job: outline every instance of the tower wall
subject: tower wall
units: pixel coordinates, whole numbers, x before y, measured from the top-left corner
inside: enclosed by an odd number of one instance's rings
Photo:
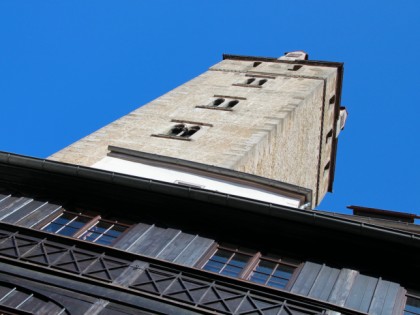
[[[274,59],[257,63],[253,60],[225,59],[197,77],[49,157],[49,159],[87,166],[91,166],[106,156],[109,145],[187,160],[245,172],[311,189],[315,205],[319,203],[327,191],[329,176],[328,165],[330,161],[332,139],[327,139],[328,133],[333,130],[336,117],[334,104],[329,103],[336,93],[337,79],[337,68],[307,64],[295,64]],[[200,130],[187,139],[176,137],[165,137],[173,125],[182,123],[199,126]],[[226,101],[237,100],[238,104],[231,108],[212,106],[213,102],[218,99],[222,99]],[[250,79],[267,81],[262,85],[254,84],[244,84]]]

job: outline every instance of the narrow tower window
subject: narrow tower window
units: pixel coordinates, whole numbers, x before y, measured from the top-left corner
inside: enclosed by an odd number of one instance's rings
[[[328,143],[331,139],[333,135],[333,130],[332,129],[327,133],[326,138],[326,143]]]
[[[168,133],[169,136],[179,136],[186,131],[186,126],[183,124],[177,124],[173,126]]]
[[[163,133],[156,134],[152,134],[151,136],[156,137],[169,138],[174,139],[185,140],[190,141],[192,136],[198,132],[203,127],[198,123],[189,122],[187,123],[178,123],[169,128],[169,130],[168,130]],[[202,124],[205,126],[211,126],[213,125],[206,124]],[[213,106],[208,106],[211,107]]]
[[[248,78],[240,83],[236,83],[232,85],[236,86],[249,87],[257,88],[261,88],[268,80],[275,79],[275,77],[262,76],[258,75],[253,75],[252,77]]]
[[[225,99],[221,98],[219,98],[217,99],[212,102],[212,106],[215,106],[216,107],[224,103],[225,101]]]
[[[228,108],[232,108],[240,102],[237,100],[232,100],[230,101],[229,101],[226,107]]]
[[[301,67],[302,69],[302,65],[289,65],[288,68],[289,71],[296,71],[300,69]]]
[[[261,86],[267,82],[267,79],[262,79],[258,81],[258,85]]]
[[[211,100],[208,105],[198,105],[194,107],[199,108],[215,109],[220,110],[231,111],[233,107],[235,107],[239,102],[238,98],[239,99],[243,99],[244,100],[246,99],[241,97],[225,96],[215,95],[215,99]]]
[[[185,128],[185,129],[179,136],[181,137],[188,138],[190,137],[198,131],[200,130],[200,127],[198,126],[190,126],[192,127]]]

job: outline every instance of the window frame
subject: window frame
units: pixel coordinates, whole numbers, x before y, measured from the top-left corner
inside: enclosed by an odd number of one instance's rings
[[[118,220],[113,220],[105,217],[99,213],[85,210],[81,209],[72,209],[70,210],[63,208],[55,213],[47,217],[34,227],[35,228],[46,233],[49,233],[65,237],[69,237],[79,239],[79,240],[104,246],[113,246],[134,224],[130,222],[122,222]],[[56,231],[54,232],[44,230],[47,227],[64,214],[67,213],[76,216],[74,217],[82,216],[90,219],[85,223],[72,234],[70,235],[61,234]],[[87,240],[81,238],[85,233],[96,226],[102,222],[107,223],[113,226],[118,225],[126,228],[115,238],[112,242],[108,244],[104,244],[98,241],[104,236],[109,236],[107,232],[111,230],[111,228],[106,229],[104,232],[96,232],[100,235],[93,241]],[[58,229],[60,232],[63,228]],[[75,220],[73,219],[68,222]]]
[[[420,305],[419,307],[419,311],[418,313],[414,313],[416,312],[406,310],[406,309],[409,304],[408,303],[408,299],[412,299],[420,304],[420,294],[418,295],[417,296],[417,292],[412,292],[408,291],[406,294],[406,300],[404,305],[403,314],[404,315],[408,315],[408,314],[412,315],[416,315],[420,314]]]
[[[218,274],[225,277],[234,278],[247,281],[257,285],[261,285],[267,287],[280,290],[287,290],[291,288],[297,277],[304,263],[302,262],[295,262],[297,263],[287,262],[287,257],[274,258],[268,254],[264,255],[262,252],[244,248],[229,244],[221,244],[215,243],[199,261],[196,265],[196,268],[209,272]],[[226,275],[219,272],[216,272],[204,269],[207,264],[219,250],[224,250],[236,254],[241,254],[250,256],[250,258],[237,277]],[[275,271],[279,265],[287,266],[294,268],[289,279],[284,288],[279,288],[275,286],[268,285],[268,283]],[[268,261],[277,264],[264,284],[251,280],[252,274],[256,269],[261,261]],[[228,263],[225,263],[224,269]],[[282,260],[286,258],[286,262]],[[233,256],[228,260],[229,262]]]

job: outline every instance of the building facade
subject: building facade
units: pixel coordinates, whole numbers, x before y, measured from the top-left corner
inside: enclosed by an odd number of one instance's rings
[[[0,152],[0,308],[3,314],[352,314],[420,314],[418,267],[420,263],[420,228],[414,222],[415,216],[354,206],[355,216],[312,210],[332,188],[338,135],[344,126],[347,112],[340,104],[343,64],[308,60],[306,53],[299,51],[277,58],[224,55],[223,60],[198,77],[45,159]]]

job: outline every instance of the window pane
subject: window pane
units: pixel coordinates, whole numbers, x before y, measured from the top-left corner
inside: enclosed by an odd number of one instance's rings
[[[246,264],[249,261],[250,257],[242,254],[235,254],[232,259],[229,263],[230,264],[231,264],[238,267],[243,268]]]
[[[43,229],[44,231],[51,232],[55,233],[56,232],[61,228],[66,225],[77,216],[66,212],[63,212],[60,216],[56,218],[45,227]]]
[[[226,263],[230,257],[231,257],[233,253],[225,250],[221,250],[219,249],[213,256],[211,259],[222,263]]]
[[[261,260],[258,266],[257,265],[256,271],[267,274],[271,274],[276,265],[275,263],[267,261]]]
[[[103,234],[106,230],[106,228],[99,226],[99,224],[96,225],[91,227],[87,230],[90,232],[98,234]]]
[[[100,233],[96,233],[89,230],[87,231],[80,236],[80,239],[88,241],[93,241],[98,238],[98,237],[102,235]]]
[[[57,232],[55,233],[57,234],[67,236],[72,236],[79,230],[77,229],[76,229],[70,226],[67,226],[63,228]]]
[[[61,225],[59,225],[55,223],[52,223],[48,224],[45,228],[44,226],[43,230],[49,232],[54,233],[63,226]]]
[[[107,235],[102,235],[100,238],[95,241],[95,243],[101,244],[104,245],[110,245],[114,242],[115,238]]]
[[[68,225],[74,227],[72,228],[78,229],[82,228],[85,224],[89,222],[92,218],[83,216],[77,216],[75,220],[69,223],[68,224]]]
[[[106,234],[115,238],[117,238],[121,233],[125,231],[128,227],[120,225],[115,224]]]
[[[288,267],[289,266],[279,265],[277,269],[274,273],[274,276],[289,279],[293,273],[294,272],[294,268]]]
[[[404,313],[405,315],[420,314],[420,299],[418,299],[411,297],[407,297],[407,300]]]
[[[260,283],[264,284],[267,280],[269,276],[265,274],[262,274],[257,272],[253,272],[249,280],[253,282]]]
[[[218,273],[223,267],[224,265],[221,263],[214,261],[211,260],[206,263],[206,265],[202,268],[209,271],[216,272]]]
[[[56,218],[53,222],[57,224],[64,225],[65,225],[71,220],[76,217],[74,215],[70,215],[66,213],[63,213],[60,217]]]
[[[285,288],[288,282],[288,280],[281,279],[272,277],[267,284],[269,286],[279,288]]]
[[[242,270],[242,268],[234,267],[236,266],[227,265],[223,271],[222,270],[221,274],[234,277],[238,277]]]

